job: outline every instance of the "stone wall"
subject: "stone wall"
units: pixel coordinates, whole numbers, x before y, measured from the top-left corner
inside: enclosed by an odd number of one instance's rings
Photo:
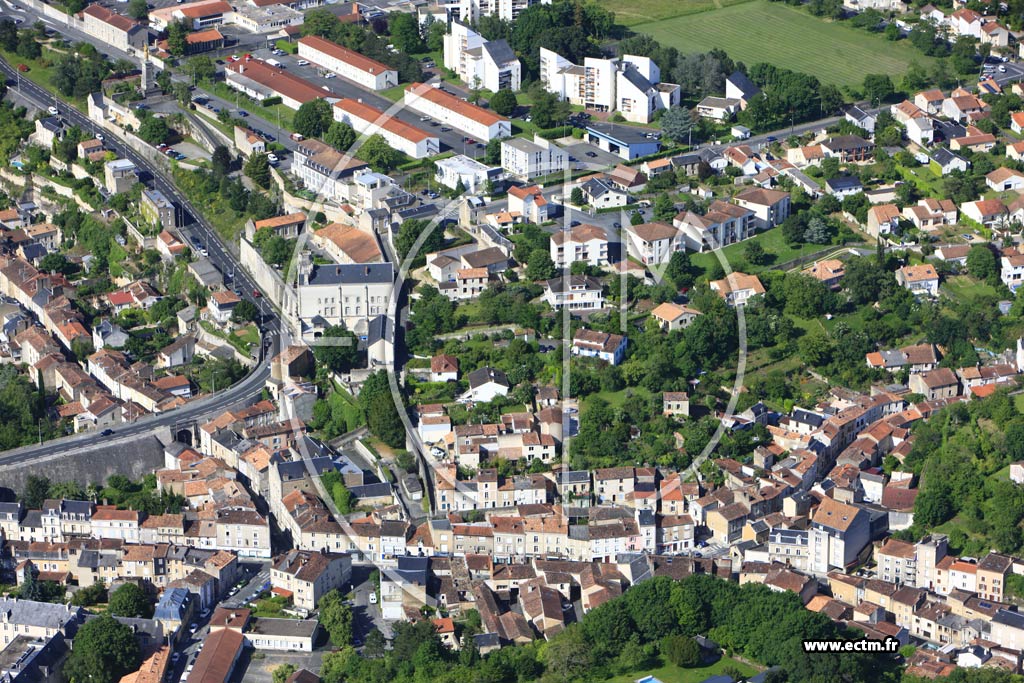
[[[112,442],[85,450],[70,448],[61,453],[0,468],[0,486],[20,493],[29,475],[47,476],[52,482],[75,481],[82,485],[105,482],[108,477],[114,474],[121,474],[135,480],[163,466],[163,441],[170,442],[170,434],[168,428],[163,428],[150,435],[130,438],[119,444],[116,433],[110,437]]]

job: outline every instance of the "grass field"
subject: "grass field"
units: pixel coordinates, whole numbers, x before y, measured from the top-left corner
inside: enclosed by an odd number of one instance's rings
[[[708,666],[690,669],[681,668],[669,663],[656,669],[641,673],[635,673],[622,675],[609,679],[607,683],[631,683],[648,675],[653,676],[664,683],[699,683],[713,676],[720,674],[727,668],[736,669],[746,676],[754,675],[757,671],[747,664],[731,658],[724,657],[718,661]]]
[[[865,73],[883,73],[902,76],[911,60],[930,68],[932,60],[920,54],[906,41],[893,43],[880,36],[838,23],[824,21],[796,8],[782,4],[759,0],[728,6],[724,3],[705,3],[701,0],[684,0],[679,4],[666,0],[654,0],[643,4],[645,13],[649,10],[655,21],[631,25],[634,31],[651,35],[665,46],[677,47],[683,53],[703,52],[715,48],[724,49],[730,57],[749,65],[764,62],[817,76],[821,81],[840,85],[862,85]],[[630,8],[622,8],[622,0],[605,0],[605,4],[628,24]],[[662,12],[670,12],[673,6],[692,13],[672,12],[672,18],[657,16]],[[703,4],[714,4],[714,9],[700,11],[695,8]]]
[[[728,263],[735,269],[742,268],[743,272],[754,274],[780,266],[802,256],[824,250],[839,250],[840,246],[805,243],[792,248],[785,242],[781,229],[773,228],[744,241],[724,247],[722,251]],[[744,256],[744,250],[749,242],[759,242],[768,256],[765,264],[758,266],[748,265]],[[710,251],[691,255],[691,262],[706,272],[719,262],[717,255]]]
[[[641,3],[633,2],[625,3],[621,0],[597,0],[597,4],[610,11],[614,12],[618,23],[629,26],[694,14],[718,8],[745,3],[751,0],[645,0]]]

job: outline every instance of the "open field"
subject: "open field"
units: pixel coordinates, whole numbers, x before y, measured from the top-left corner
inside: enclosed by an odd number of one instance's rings
[[[727,668],[737,669],[746,676],[752,675],[757,672],[753,667],[732,658],[725,657],[708,666],[690,669],[681,668],[669,663],[656,669],[643,673],[635,673],[622,675],[609,679],[609,683],[630,683],[649,675],[655,677],[664,683],[699,683],[713,676],[720,674]]]
[[[815,252],[840,250],[841,246],[804,243],[796,246],[791,246],[786,243],[780,228],[772,228],[744,241],[728,245],[722,249],[725,259],[735,269],[740,269],[747,273],[756,274],[789,262],[795,259]],[[744,254],[748,242],[759,242],[767,254],[766,262],[758,267],[747,263]],[[690,258],[692,264],[701,268],[706,272],[719,262],[717,255],[712,252],[693,253]]]
[[[764,62],[817,76],[821,81],[841,86],[862,84],[865,73],[886,73],[897,77],[903,74],[912,60],[927,68],[931,66],[931,59],[920,54],[907,41],[893,43],[878,35],[814,17],[799,9],[766,0],[753,1],[682,16],[675,12],[675,17],[632,25],[634,31],[651,35],[665,46],[673,46],[686,53],[703,52],[715,48],[724,49],[732,58],[748,65]],[[652,14],[661,9],[662,3],[655,1]],[[622,0],[606,0],[606,6],[617,4]],[[694,0],[686,0],[681,7],[697,4]],[[627,10],[614,10],[625,18]],[[671,6],[665,2],[665,12]]]
[[[641,3],[618,0],[597,0],[597,4],[610,11],[614,12],[617,22],[625,26],[629,26],[703,12],[714,9],[748,2],[751,0],[645,0]]]

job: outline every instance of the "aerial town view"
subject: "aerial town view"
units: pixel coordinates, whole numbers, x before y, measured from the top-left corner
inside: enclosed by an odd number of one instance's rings
[[[1024,0],[0,0],[0,683],[1024,683]]]

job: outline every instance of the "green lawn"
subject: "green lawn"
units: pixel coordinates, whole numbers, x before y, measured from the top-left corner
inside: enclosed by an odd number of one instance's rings
[[[617,23],[629,26],[703,12],[727,6],[748,2],[750,0],[646,0],[642,3],[632,2],[621,0],[597,0],[597,4],[608,10],[614,11]]]
[[[690,669],[684,669],[670,664],[642,673],[625,674],[609,679],[607,683],[631,683],[648,675],[656,677],[663,683],[699,683],[715,675],[721,674],[725,668],[733,668],[738,670],[746,676],[754,675],[758,671],[752,667],[737,660],[729,658],[723,658],[709,666]]]
[[[823,81],[840,85],[862,85],[865,73],[880,73],[901,76],[912,60],[929,69],[933,60],[920,54],[907,41],[891,42],[880,36],[838,23],[825,21],[788,5],[761,0],[680,16],[677,10],[673,19],[657,16],[675,6],[693,12],[701,0],[684,0],[681,4],[667,0],[653,0],[653,6],[643,2],[644,12],[650,12],[656,21],[632,25],[634,31],[651,35],[665,46],[675,47],[686,53],[708,51],[714,48],[724,49],[732,58],[750,65],[763,62],[813,75]],[[617,10],[628,24],[628,10]],[[612,4],[620,0],[606,0],[605,5]]]
[[[835,245],[803,244],[793,247],[785,243],[781,229],[774,227],[747,240],[724,247],[722,251],[728,263],[735,269],[742,267],[744,271],[754,274],[780,266],[802,256],[824,250],[840,249]],[[744,254],[745,246],[751,242],[759,242],[769,257],[765,264],[757,266],[747,264]],[[706,272],[719,262],[716,253],[708,251],[703,253],[696,253],[691,256],[691,262]]]
[[[599,392],[593,395],[602,399],[608,403],[611,408],[619,408],[623,406],[627,400],[631,400],[635,397],[645,398],[650,396],[650,392],[642,387],[630,387],[615,392],[605,391]]]
[[[993,286],[966,275],[948,277],[941,287],[942,292],[959,301],[972,302],[983,296],[988,297],[998,296],[997,290]]]

